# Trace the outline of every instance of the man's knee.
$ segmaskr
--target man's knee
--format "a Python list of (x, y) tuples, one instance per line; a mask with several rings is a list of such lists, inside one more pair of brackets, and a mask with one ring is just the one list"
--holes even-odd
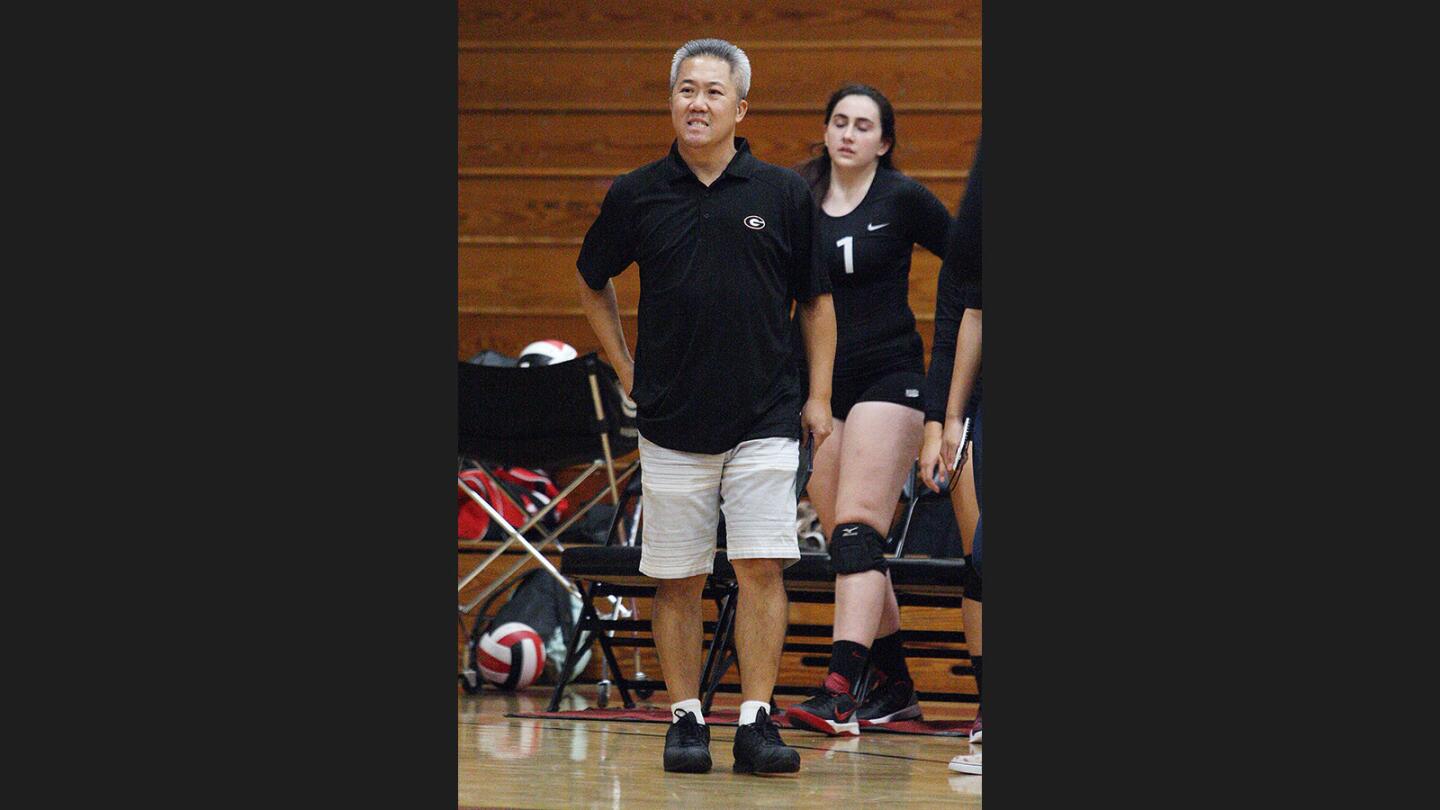
[(703, 591), (707, 576), (703, 575), (674, 579), (657, 579), (657, 600), (664, 601), (676, 600), (674, 601), (698, 600)]
[(884, 539), (879, 532), (872, 527), (862, 523), (845, 523), (837, 526), (832, 534), (829, 552), (833, 569), (837, 575), (851, 574), (874, 570), (883, 572), (886, 568), (884, 553)]
[(729, 560), (735, 572), (738, 583), (742, 588), (747, 585), (760, 586), (774, 585), (782, 583), (785, 560), (765, 558), (750, 558)]

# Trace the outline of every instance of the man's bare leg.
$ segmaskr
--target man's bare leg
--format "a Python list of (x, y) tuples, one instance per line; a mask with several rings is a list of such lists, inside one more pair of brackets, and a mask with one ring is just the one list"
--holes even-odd
[(666, 688), (672, 703), (698, 698), (700, 689), (703, 631), (701, 597), (707, 577), (703, 574), (687, 578), (659, 580), (653, 609), (652, 630)]
[[(800, 752), (785, 745), (776, 728), (767, 719), (788, 625), (788, 600), (782, 580), (783, 561), (776, 559), (731, 559), (739, 584), (735, 636), (741, 674), (742, 701), (740, 726), (736, 733), (734, 748), (735, 762), (733, 768), (736, 772), (769, 773), (794, 773), (800, 769)], [(748, 715), (754, 716), (747, 725)]]
[(782, 649), (788, 625), (788, 598), (783, 585), (783, 561), (776, 559), (742, 559), (730, 561), (736, 573), (739, 588), (736, 615), (736, 642), (741, 677), (742, 697), (743, 701), (770, 701), (778, 674)]
[[(706, 574), (681, 579), (659, 580), (654, 602), (652, 633), (672, 707), (675, 708), (666, 734), (664, 769), (667, 771), (703, 773), (712, 769), (712, 761), (709, 753), (709, 728), (702, 723), (699, 695), (702, 625), (701, 596), (706, 581)], [(688, 702), (686, 707), (673, 707), (673, 704)]]

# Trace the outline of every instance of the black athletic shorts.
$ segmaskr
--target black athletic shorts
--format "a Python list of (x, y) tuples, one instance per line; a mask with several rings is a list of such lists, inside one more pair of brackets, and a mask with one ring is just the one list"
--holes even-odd
[(922, 372), (890, 370), (876, 374), (845, 378), (833, 378), (831, 403), (833, 419), (846, 419), (849, 412), (858, 402), (889, 402), (908, 406), (923, 412), (924, 408), (923, 392), (925, 376)]

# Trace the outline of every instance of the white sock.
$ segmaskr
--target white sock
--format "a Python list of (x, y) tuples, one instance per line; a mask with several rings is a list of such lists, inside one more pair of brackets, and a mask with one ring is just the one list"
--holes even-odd
[(704, 725), (705, 721), (702, 711), (702, 702), (698, 699), (690, 699), (671, 704), (671, 709), (672, 723), (679, 720), (678, 710), (683, 710), (695, 716), (700, 725)]
[(741, 704), (739, 723), (741, 725), (746, 725), (755, 722), (759, 711), (763, 709), (768, 712), (770, 708), (770, 704), (765, 701), (745, 701)]

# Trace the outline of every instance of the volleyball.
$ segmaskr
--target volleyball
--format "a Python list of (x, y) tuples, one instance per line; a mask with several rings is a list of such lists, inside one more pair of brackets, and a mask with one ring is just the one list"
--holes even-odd
[(575, 359), (578, 355), (576, 349), (569, 344), (559, 340), (548, 339), (530, 343), (523, 349), (518, 359), (518, 367), (525, 367), (555, 364)]
[(543, 641), (531, 627), (519, 622), (508, 622), (492, 629), (481, 636), (479, 646), (476, 650), (476, 661), (482, 676), (485, 680), (502, 689), (509, 690), (522, 689), (534, 682), (543, 670), (545, 658)]

